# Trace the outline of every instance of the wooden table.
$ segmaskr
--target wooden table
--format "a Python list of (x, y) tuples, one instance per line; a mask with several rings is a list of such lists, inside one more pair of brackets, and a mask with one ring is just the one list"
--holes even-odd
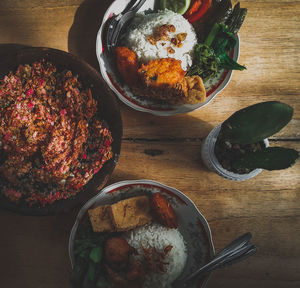
[[(207, 170), (201, 161), (200, 152), (201, 143), (213, 127), (224, 120), (235, 111), (250, 104), (268, 100), (281, 100), (295, 108), (293, 120), (282, 131), (271, 138), (271, 145), (282, 145), (300, 150), (300, 15), (300, 1), (276, 0), (240, 1), (242, 6), (248, 8), (248, 14), (239, 35), (241, 40), (240, 61), (248, 67), (244, 72), (234, 72), (229, 86), (204, 108), (188, 114), (171, 117), (158, 117), (135, 111), (120, 103), (124, 126), (123, 144), (120, 160), (108, 184), (122, 180), (146, 178), (156, 180), (179, 189), (192, 199), (209, 222), (216, 251), (244, 232), (252, 231), (254, 241), (260, 248), (256, 255), (239, 264), (213, 274), (207, 286), (213, 288), (241, 287), (246, 288), (295, 288), (300, 286), (300, 161), (290, 169), (272, 172), (263, 172), (254, 179), (239, 183), (228, 181)], [(7, 288), (71, 288), (69, 281), (70, 265), (67, 248), (69, 233), (77, 213), (76, 209), (71, 214), (45, 217), (27, 217), (0, 210), (0, 286)], [(12, 49), (17, 46), (3, 44), (16, 44), (34, 46), (46, 46), (65, 50), (78, 55), (98, 69), (95, 54), (95, 37), (105, 11), (113, 0), (50, 0), (46, 1), (32, 0), (2, 0), (0, 6), (0, 52), (4, 54), (7, 49)]]

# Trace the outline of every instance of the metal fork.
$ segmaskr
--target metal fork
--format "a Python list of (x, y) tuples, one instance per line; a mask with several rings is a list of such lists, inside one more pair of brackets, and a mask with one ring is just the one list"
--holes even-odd
[(119, 36), (126, 23), (133, 18), (136, 13), (141, 7), (145, 2), (147, 0), (133, 0), (129, 2), (129, 3), (125, 8), (120, 14), (116, 15), (109, 19), (106, 37), (106, 45), (109, 52), (113, 51), (112, 50), (117, 44)]

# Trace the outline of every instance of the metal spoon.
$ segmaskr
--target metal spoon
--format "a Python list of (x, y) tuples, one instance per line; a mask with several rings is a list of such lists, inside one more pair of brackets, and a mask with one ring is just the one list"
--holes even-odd
[(241, 261), (252, 255), (257, 251), (257, 247), (249, 242), (252, 236), (250, 232), (249, 232), (239, 237), (233, 241), (221, 251), (209, 262), (195, 271), (191, 274), (183, 278), (176, 279), (171, 286), (174, 288), (184, 288), (191, 287), (191, 282), (201, 275), (230, 265)]

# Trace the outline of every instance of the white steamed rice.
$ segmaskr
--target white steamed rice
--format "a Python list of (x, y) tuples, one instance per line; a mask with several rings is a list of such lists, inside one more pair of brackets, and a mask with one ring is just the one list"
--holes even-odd
[(187, 258), (187, 249), (183, 238), (178, 229), (171, 229), (154, 223), (140, 227), (139, 227), (126, 233), (125, 238), (130, 245), (137, 249), (138, 254), (137, 258), (142, 257), (143, 253), (142, 247), (147, 248), (154, 247), (158, 251), (162, 251), (167, 245), (172, 245), (172, 249), (168, 253), (164, 261), (169, 263), (166, 267), (166, 274), (156, 273), (147, 273), (145, 282), (143, 288), (153, 287), (160, 288), (164, 288), (171, 287), (171, 283), (181, 274), (185, 266)]
[[(146, 14), (142, 12), (141, 13), (137, 13), (124, 37), (125, 45), (136, 53), (140, 61), (146, 63), (150, 60), (155, 59), (171, 57), (182, 61), (181, 65), (183, 70), (187, 70), (192, 65), (193, 49), (197, 42), (196, 34), (191, 24), (181, 15), (166, 9), (166, 10), (155, 13)], [(180, 48), (170, 44), (170, 41), (157, 41), (156, 45), (152, 45), (147, 39), (148, 35), (153, 35), (156, 29), (160, 26), (165, 24), (170, 25), (174, 25), (176, 30), (174, 33), (169, 33), (170, 38), (171, 38), (180, 33), (187, 33), (187, 38), (181, 43), (184, 44)], [(169, 54), (166, 47), (172, 47), (176, 52), (172, 54)]]

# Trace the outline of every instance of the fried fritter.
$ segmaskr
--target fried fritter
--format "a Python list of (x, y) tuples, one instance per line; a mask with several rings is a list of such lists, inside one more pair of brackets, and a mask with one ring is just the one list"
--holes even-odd
[(144, 225), (152, 221), (152, 217), (150, 211), (150, 207), (149, 198), (143, 195), (141, 196), (137, 196), (122, 200), (116, 203), (111, 205), (110, 212), (111, 220), (113, 224), (117, 231), (126, 231), (135, 228), (135, 227)]
[(115, 228), (112, 223), (110, 215), (110, 205), (103, 205), (92, 209), (89, 209), (88, 212), (91, 225), (94, 232), (111, 232), (115, 231)]
[(174, 105), (191, 104), (199, 103), (205, 101), (206, 97), (206, 92), (201, 78), (198, 76), (185, 77), (186, 72), (181, 67), (181, 61), (171, 58), (162, 58), (164, 59), (152, 60), (145, 64), (143, 64), (138, 70), (143, 86), (141, 87), (134, 87), (133, 89), (135, 93), (141, 96), (158, 100), (162, 100)]
[(164, 195), (160, 193), (156, 193), (152, 195), (151, 200), (153, 211), (158, 221), (163, 225), (169, 228), (177, 228), (178, 226), (177, 218), (175, 213), (171, 205)]
[(143, 83), (146, 87), (157, 88), (163, 89), (167, 87), (173, 87), (185, 77), (186, 71), (183, 70), (181, 66), (181, 61), (173, 58), (163, 58), (161, 59), (151, 60), (146, 64), (142, 64), (138, 71)]
[(138, 81), (139, 76), (138, 75), (138, 63), (137, 56), (134, 51), (126, 47), (116, 47), (115, 52), (116, 53), (117, 65), (118, 70), (123, 78), (124, 81), (130, 86), (136, 85)]
[(183, 102), (190, 104), (194, 104), (202, 102), (204, 102), (206, 98), (206, 91), (201, 77), (194, 75), (196, 76), (185, 77), (184, 80), (186, 82), (187, 88), (187, 93), (183, 99)]
[(107, 240), (105, 244), (105, 258), (108, 263), (109, 263), (110, 267), (116, 270), (124, 269), (128, 265), (129, 257), (131, 254), (135, 252), (135, 249), (128, 244), (126, 240), (120, 237), (112, 237)]

